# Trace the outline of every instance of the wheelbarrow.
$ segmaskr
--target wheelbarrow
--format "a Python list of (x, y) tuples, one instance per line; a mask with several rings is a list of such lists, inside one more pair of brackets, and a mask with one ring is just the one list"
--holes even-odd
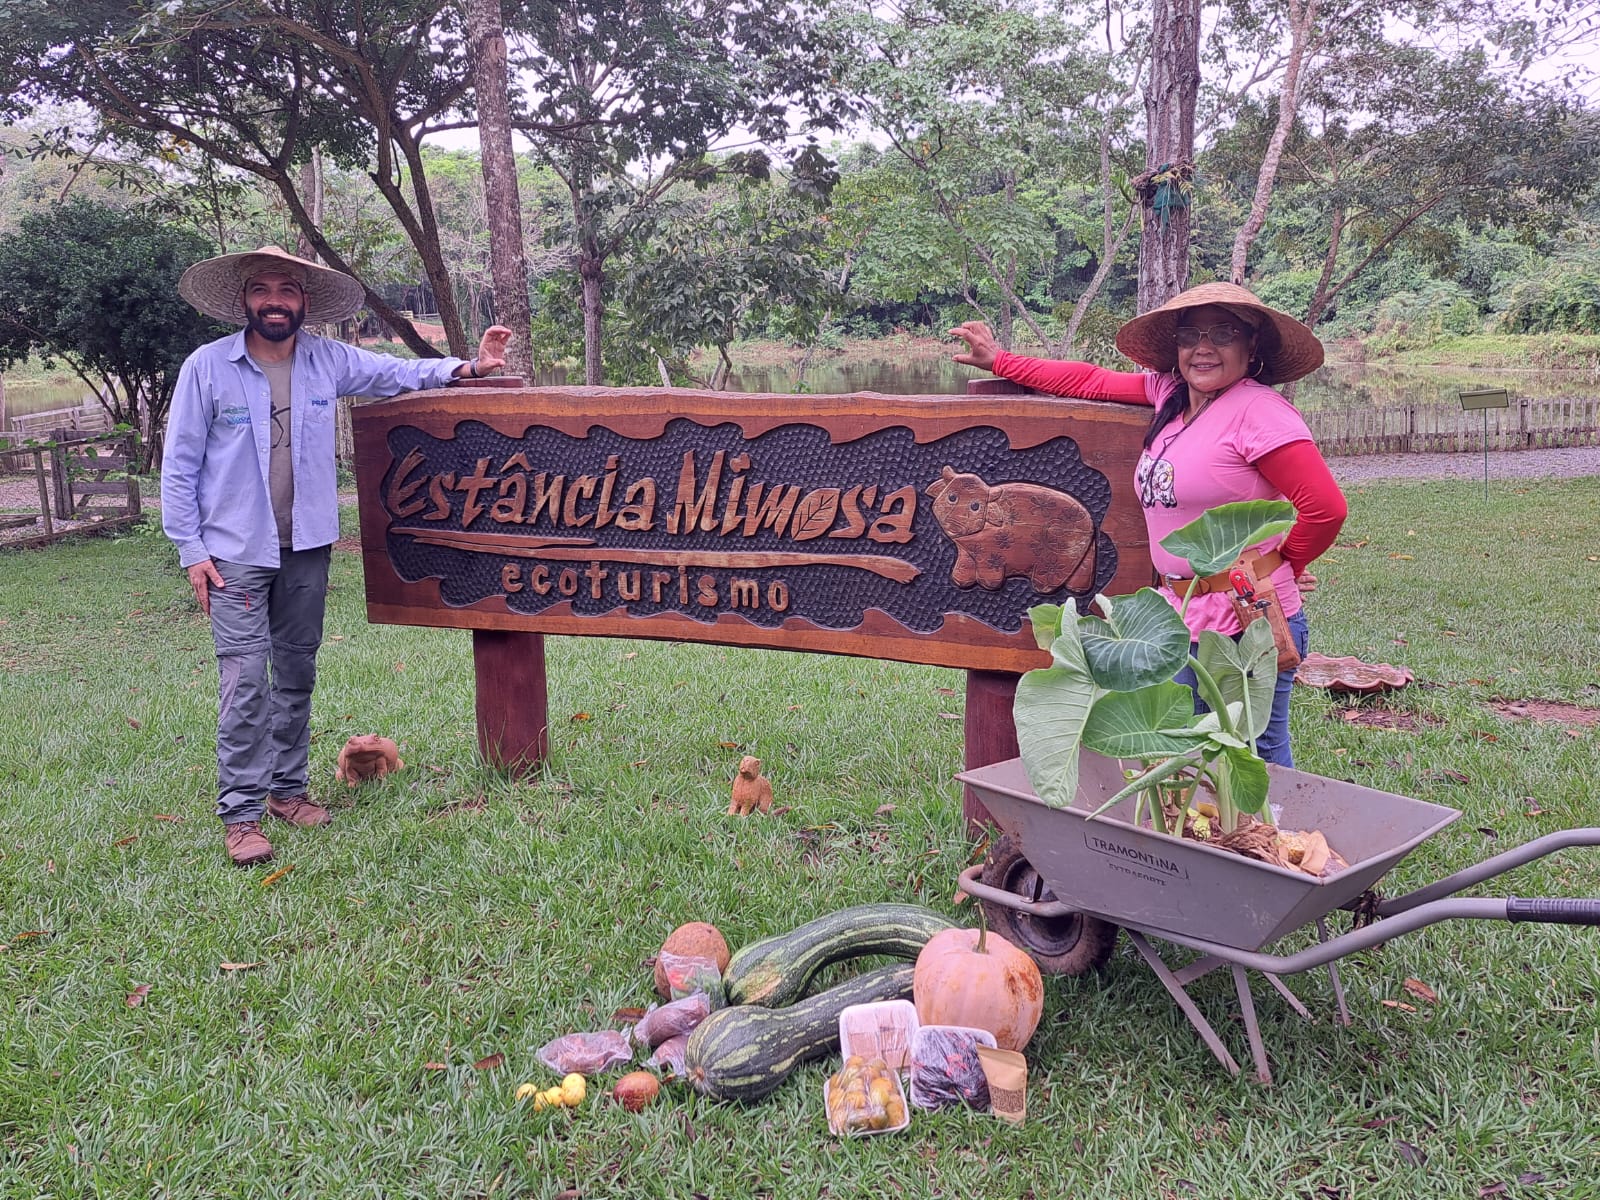
[[(1342, 1025), (1351, 1024), (1337, 965), (1340, 958), (1447, 919), (1488, 919), (1600, 926), (1600, 898), (1457, 898), (1456, 893), (1567, 847), (1600, 845), (1600, 827), (1554, 832), (1401, 896), (1376, 901), (1369, 889), (1414, 848), (1462, 816), (1456, 809), (1271, 764), (1269, 795), (1279, 827), (1320, 831), (1350, 865), (1323, 879), (1134, 825), (1131, 796), (1097, 816), (1091, 815), (1127, 784), (1119, 763), (1099, 755), (1082, 754), (1078, 794), (1069, 808), (1053, 808), (1037, 798), (1019, 757), (957, 774), (987, 808), (1002, 835), (992, 843), (987, 862), (970, 867), (959, 876), (962, 890), (982, 902), (989, 925), (1028, 952), (1047, 974), (1080, 975), (1108, 960), (1120, 927), (1219, 1061), (1236, 1076), (1241, 1067), (1187, 993), (1191, 983), (1217, 969), (1230, 969), (1258, 1080), (1272, 1082), (1247, 972), (1258, 972), (1304, 1018), (1311, 1015), (1281, 978), (1326, 965)], [(1318, 943), (1282, 956), (1262, 951), (1285, 935), (1315, 925)], [(1326, 918), (1337, 908), (1350, 908), (1371, 922), (1334, 937)], [(1200, 957), (1177, 967), (1169, 966), (1150, 939), (1198, 952)]]

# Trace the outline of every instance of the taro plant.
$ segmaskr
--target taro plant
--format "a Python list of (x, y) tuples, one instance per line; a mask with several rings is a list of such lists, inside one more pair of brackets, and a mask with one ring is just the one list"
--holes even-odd
[[(1028, 612), (1038, 644), (1052, 654), (1052, 665), (1024, 674), (1017, 689), (1014, 716), (1023, 765), (1040, 799), (1059, 808), (1071, 805), (1078, 788), (1080, 748), (1122, 761), (1128, 785), (1095, 811), (1095, 815), (1133, 794), (1135, 824), (1147, 804), (1154, 826), (1181, 836), (1187, 802), (1164, 807), (1161, 794), (1184, 797), (1202, 787), (1214, 795), (1221, 832), (1232, 833), (1242, 813), (1265, 814), (1269, 775), (1254, 745), (1269, 720), (1277, 673), (1276, 651), (1267, 619), (1253, 621), (1238, 639), (1204, 630), (1193, 647), (1183, 617), (1195, 590), (1192, 583), (1178, 610), (1154, 587), (1127, 596), (1095, 598), (1099, 614), (1076, 616), (1059, 605), (1036, 606)], [(1248, 501), (1215, 507), (1160, 541), (1165, 550), (1188, 561), (1196, 578), (1214, 574), (1232, 565), (1244, 550), (1291, 528), (1295, 509), (1287, 501)], [(1196, 714), (1194, 689), (1173, 679), (1187, 665), (1210, 712)]]

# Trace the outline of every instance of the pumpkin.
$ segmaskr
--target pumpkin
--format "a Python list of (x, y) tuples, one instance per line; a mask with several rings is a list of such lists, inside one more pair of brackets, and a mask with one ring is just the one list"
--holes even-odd
[(1027, 954), (985, 927), (980, 909), (979, 929), (955, 928), (934, 935), (919, 954), (914, 967), (913, 998), (920, 1023), (971, 1027), (991, 1032), (1000, 1048), (1021, 1052), (1036, 1030), (1043, 1012), (1043, 981), (1038, 967)]
[[(726, 941), (716, 926), (703, 922), (692, 922), (680, 926), (670, 933), (661, 947), (661, 953), (709, 959), (716, 963), (719, 973), (727, 969), (731, 953)], [(654, 983), (658, 994), (664, 998), (671, 997), (670, 985), (658, 955), (654, 968)]]

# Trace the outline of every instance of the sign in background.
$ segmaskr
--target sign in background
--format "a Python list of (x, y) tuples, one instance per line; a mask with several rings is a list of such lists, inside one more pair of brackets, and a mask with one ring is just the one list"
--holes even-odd
[(1134, 590), (1150, 581), (1148, 546), (1131, 479), (1148, 413), (1140, 409), (1029, 396), (768, 396), (655, 389), (475, 387), (416, 393), (353, 410), (369, 615), (373, 621), (531, 632), (641, 637), (823, 651), (984, 670), (1021, 671), (1045, 663), (1024, 617), (1029, 606)]

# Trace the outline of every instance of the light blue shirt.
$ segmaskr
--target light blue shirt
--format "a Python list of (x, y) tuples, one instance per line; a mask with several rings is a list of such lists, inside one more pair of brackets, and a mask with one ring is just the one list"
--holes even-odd
[[(169, 411), (161, 475), (162, 524), (184, 568), (209, 558), (267, 568), (279, 566), (279, 540), (268, 489), (271, 407), (269, 382), (246, 352), (244, 329), (198, 348), (183, 364)], [(451, 357), (412, 360), (380, 355), (303, 331), (297, 332), (292, 360), (293, 549), (302, 550), (333, 543), (339, 535), (335, 441), (335, 412), (338, 396), (388, 397), (405, 391), (444, 386), (465, 360)]]

